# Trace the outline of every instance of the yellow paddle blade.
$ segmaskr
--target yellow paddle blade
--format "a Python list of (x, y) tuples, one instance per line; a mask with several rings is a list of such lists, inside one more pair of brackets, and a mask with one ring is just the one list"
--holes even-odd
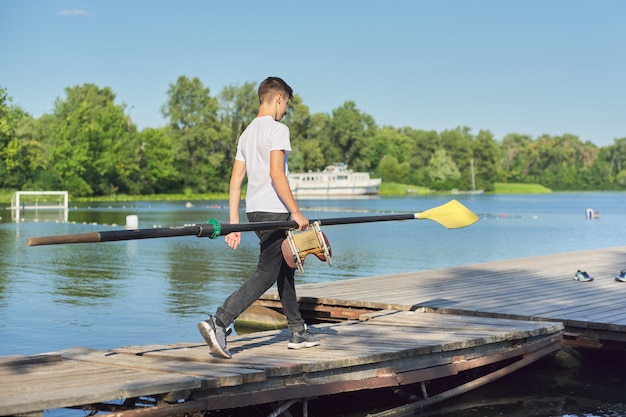
[(456, 200), (452, 200), (447, 203), (440, 206), (429, 209), (420, 213), (415, 213), (416, 219), (429, 219), (435, 221), (449, 229), (462, 228), (470, 225), (474, 223), (479, 219), (478, 216)]

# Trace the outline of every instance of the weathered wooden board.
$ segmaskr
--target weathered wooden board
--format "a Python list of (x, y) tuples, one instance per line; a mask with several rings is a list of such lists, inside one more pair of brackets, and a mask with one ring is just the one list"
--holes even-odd
[(174, 373), (147, 371), (75, 361), (64, 361), (31, 364), (0, 368), (0, 415), (23, 414), (53, 408), (59, 408), (96, 402), (163, 393), (188, 389), (200, 389), (202, 380), (193, 376)]
[(83, 348), (72, 348), (62, 352), (63, 359), (69, 359), (73, 360), (127, 368), (132, 369), (192, 375), (201, 378), (203, 388), (214, 388), (224, 386), (239, 385), (244, 383), (259, 382), (265, 380), (266, 376), (263, 371), (247, 368), (237, 368), (227, 364), (213, 365), (200, 362), (187, 361), (184, 356), (178, 356), (177, 360), (169, 360), (165, 358), (158, 358), (147, 356), (139, 356), (132, 354)]

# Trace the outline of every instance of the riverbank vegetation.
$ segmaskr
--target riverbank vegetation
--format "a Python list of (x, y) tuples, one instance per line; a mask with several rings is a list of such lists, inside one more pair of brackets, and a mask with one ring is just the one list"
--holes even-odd
[(552, 190), (539, 184), (508, 183), (494, 183), (494, 193), (499, 194), (544, 194), (551, 193)]
[[(195, 193), (165, 194), (135, 195), (120, 194), (100, 196), (85, 196), (72, 198), (72, 203), (109, 202), (155, 201), (188, 201), (193, 202), (198, 201), (227, 200), (229, 195), (225, 192), (213, 192), (211, 193)], [(381, 186), (379, 195), (383, 197), (392, 197), (416, 195), (430, 195), (438, 193), (427, 188), (408, 184), (402, 184), (390, 182), (384, 182)], [(551, 190), (538, 184), (495, 183), (493, 193), (498, 194), (541, 194), (550, 193)], [(0, 204), (10, 204), (13, 190), (0, 190)]]
[[(160, 196), (193, 200), (193, 196), (226, 195), (238, 137), (247, 124), (255, 117), (257, 108), (256, 83), (227, 86), (215, 96), (199, 79), (180, 76), (169, 88), (161, 110), (167, 126), (137, 129), (125, 104), (116, 104), (114, 92), (108, 87), (86, 84), (66, 88), (65, 97), (56, 99), (52, 112), (35, 118), (14, 103), (8, 91), (0, 86), (0, 188), (10, 194), (14, 190), (68, 190), (73, 199), (122, 199)], [(290, 127), (293, 150), (289, 162), (291, 171), (321, 170), (329, 163), (343, 162), (356, 171), (367, 171), (384, 180), (380, 195), (396, 195), (476, 191), (507, 193), (530, 193), (547, 191), (626, 190), (626, 138), (617, 138), (611, 146), (599, 147), (572, 134), (533, 137), (520, 133), (511, 133), (497, 140), (489, 130), (472, 131), (470, 127), (462, 126), (439, 132), (406, 127), (377, 126), (373, 117), (360, 111), (354, 102), (346, 101), (328, 114), (311, 113), (301, 97), (296, 95), (283, 122)]]

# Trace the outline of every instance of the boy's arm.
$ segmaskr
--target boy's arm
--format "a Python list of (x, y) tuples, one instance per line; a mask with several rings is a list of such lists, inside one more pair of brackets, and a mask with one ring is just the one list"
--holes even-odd
[[(232, 171), (229, 188), (229, 209), (230, 223), (240, 223), (239, 205), (240, 207), (242, 184), (246, 174), (246, 165), (244, 161), (235, 160)], [(226, 243), (233, 249), (236, 249), (239, 245), (241, 241), (241, 232), (233, 232), (228, 234), (225, 238)]]
[(280, 198), (287, 207), (291, 214), (293, 220), (298, 224), (299, 228), (298, 230), (304, 230), (308, 228), (309, 224), (309, 220), (301, 213), (297, 203), (291, 191), (285, 171), (285, 152), (280, 150), (275, 150), (270, 152), (270, 176), (273, 184)]

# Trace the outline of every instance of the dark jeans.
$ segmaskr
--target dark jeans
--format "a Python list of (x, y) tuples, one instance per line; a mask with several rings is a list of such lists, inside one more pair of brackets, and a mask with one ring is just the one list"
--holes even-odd
[[(288, 327), (291, 332), (304, 330), (304, 321), (301, 316), (296, 295), (294, 277), (295, 270), (290, 268), (285, 262), (282, 254), (281, 245), (286, 236), (285, 230), (266, 230), (255, 232), (260, 240), (260, 253), (256, 271), (234, 292), (225, 300), (222, 306), (217, 309), (215, 316), (223, 323), (227, 325), (231, 323), (247, 308), (264, 293), (276, 282), (283, 310), (287, 318)], [(288, 221), (291, 215), (287, 214), (260, 212), (247, 213), (248, 221), (253, 222), (278, 221)]]

